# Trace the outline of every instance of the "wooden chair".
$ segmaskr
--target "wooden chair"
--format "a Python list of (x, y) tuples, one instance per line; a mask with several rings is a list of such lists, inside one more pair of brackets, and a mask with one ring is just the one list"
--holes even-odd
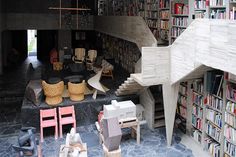
[(85, 48), (76, 48), (75, 51), (75, 53), (73, 57), (72, 56), (72, 60), (76, 63), (83, 63), (85, 58), (85, 52), (86, 52)]
[(74, 129), (76, 130), (76, 120), (75, 115), (74, 106), (70, 106), (66, 107), (59, 107), (59, 122), (60, 138), (62, 138), (63, 137), (62, 126), (68, 124), (73, 124)]
[(40, 110), (40, 130), (41, 142), (43, 142), (43, 128), (50, 127), (55, 127), (55, 139), (59, 138), (58, 137), (58, 130), (57, 115), (56, 108), (52, 109)]
[(97, 57), (97, 50), (89, 50), (88, 53), (88, 55), (86, 59), (86, 65), (88, 70), (93, 70), (93, 65)]

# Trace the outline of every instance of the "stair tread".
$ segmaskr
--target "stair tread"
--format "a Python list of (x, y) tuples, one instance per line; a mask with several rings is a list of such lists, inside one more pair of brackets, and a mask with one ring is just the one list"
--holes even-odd
[(164, 106), (155, 106), (155, 111), (158, 111), (156, 112), (160, 111), (164, 111)]
[(161, 127), (165, 126), (165, 119), (160, 119), (162, 120), (156, 120), (154, 124), (155, 129), (157, 127)]

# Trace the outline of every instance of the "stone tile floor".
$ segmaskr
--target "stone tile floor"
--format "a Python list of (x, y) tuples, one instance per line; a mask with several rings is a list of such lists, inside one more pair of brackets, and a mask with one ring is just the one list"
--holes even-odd
[[(141, 129), (141, 144), (137, 145), (135, 139), (132, 139), (129, 133), (130, 130), (123, 130), (124, 134), (122, 138), (121, 147), (122, 153), (122, 157), (193, 157), (192, 151), (182, 144), (180, 143), (181, 139), (181, 133), (177, 130), (175, 130), (173, 140), (173, 144), (171, 147), (167, 147), (166, 142), (165, 132), (165, 128), (160, 128), (153, 131), (149, 130), (145, 125)], [(88, 149), (88, 157), (102, 157), (103, 153), (101, 145), (99, 144), (98, 133), (96, 129), (95, 125), (89, 125), (84, 127), (78, 127), (77, 130), (80, 134), (83, 141), (87, 143)], [(42, 144), (42, 153), (44, 157), (58, 157), (60, 145), (65, 143), (65, 134), (63, 139), (55, 140), (53, 136), (48, 136), (44, 138), (44, 142)], [(11, 146), (17, 142), (17, 135), (6, 136), (0, 137), (0, 157), (12, 157), (17, 155)], [(36, 135), (39, 137), (39, 134)]]

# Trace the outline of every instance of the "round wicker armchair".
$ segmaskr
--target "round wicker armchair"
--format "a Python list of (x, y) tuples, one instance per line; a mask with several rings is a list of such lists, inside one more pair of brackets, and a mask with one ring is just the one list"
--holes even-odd
[(70, 99), (73, 101), (80, 101), (84, 99), (84, 95), (86, 86), (84, 79), (82, 83), (74, 83), (68, 82), (68, 88)]
[(42, 85), (46, 99), (45, 101), (48, 105), (53, 106), (54, 106), (62, 102), (62, 94), (64, 90), (64, 83), (65, 82), (61, 81), (55, 84), (49, 84), (44, 81), (42, 81)]

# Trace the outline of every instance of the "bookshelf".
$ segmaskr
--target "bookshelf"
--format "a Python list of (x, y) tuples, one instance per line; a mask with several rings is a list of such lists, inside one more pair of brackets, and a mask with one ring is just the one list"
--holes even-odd
[(195, 19), (198, 18), (207, 18), (208, 13), (207, 15), (207, 9), (206, 0), (195, 0), (194, 3), (194, 11)]
[(210, 0), (209, 9), (209, 14), (211, 19), (226, 19), (226, 8), (227, 4), (226, 6), (226, 1), (229, 1), (227, 0)]
[(159, 13), (160, 29), (159, 34), (160, 32), (160, 42), (163, 43), (169, 43), (169, 37), (170, 21), (170, 0), (160, 0), (159, 5)]
[(170, 8), (171, 10), (171, 24), (170, 39), (170, 44), (172, 44), (175, 40), (186, 28), (189, 24), (189, 1), (187, 0), (174, 0), (172, 1), (171, 2)]
[(187, 99), (188, 97), (187, 92), (188, 94), (187, 87), (187, 82), (181, 82), (180, 85), (179, 89), (177, 105), (176, 116), (176, 121), (175, 121), (178, 128), (184, 133), (186, 133), (186, 127), (187, 111)]
[(140, 16), (144, 18), (145, 18), (145, 0), (139, 0), (138, 3), (138, 16)]
[(224, 88), (223, 81), (223, 72), (214, 70), (206, 73), (206, 82), (207, 86), (205, 92), (205, 97), (204, 101), (205, 109), (205, 137), (204, 141), (205, 149), (209, 151), (212, 156), (221, 157), (223, 154), (223, 148), (224, 144), (223, 143), (224, 123), (224, 116), (225, 108), (223, 86)]
[(158, 40), (159, 36), (158, 19), (159, 19), (158, 14), (158, 0), (146, 0), (145, 11), (145, 19), (148, 26), (157, 40)]
[(101, 34), (100, 40), (102, 41), (102, 47), (105, 58), (106, 59), (113, 59), (116, 64), (118, 64), (130, 73), (133, 73), (135, 69), (135, 64), (139, 59), (141, 55), (140, 51), (137, 46), (137, 45), (131, 42), (110, 36), (109, 35)]
[(227, 157), (232, 157), (236, 156), (236, 116), (236, 84), (234, 80), (229, 76), (233, 76), (230, 74), (225, 73), (226, 87), (226, 93), (225, 91), (226, 97), (225, 102), (226, 104), (225, 111), (225, 115), (224, 134), (224, 156)]
[(228, 7), (229, 9), (228, 8), (229, 12), (229, 19), (234, 20), (236, 20), (236, 1), (234, 0), (229, 0), (229, 1), (228, 5), (229, 3)]
[(194, 79), (191, 85), (191, 106), (192, 110), (191, 115), (191, 125), (192, 123), (191, 130), (191, 134), (195, 141), (196, 141), (201, 144), (202, 142), (203, 137), (202, 133), (203, 129), (203, 97), (204, 99), (203, 90), (203, 85), (204, 83), (202, 78), (198, 78), (200, 79)]

